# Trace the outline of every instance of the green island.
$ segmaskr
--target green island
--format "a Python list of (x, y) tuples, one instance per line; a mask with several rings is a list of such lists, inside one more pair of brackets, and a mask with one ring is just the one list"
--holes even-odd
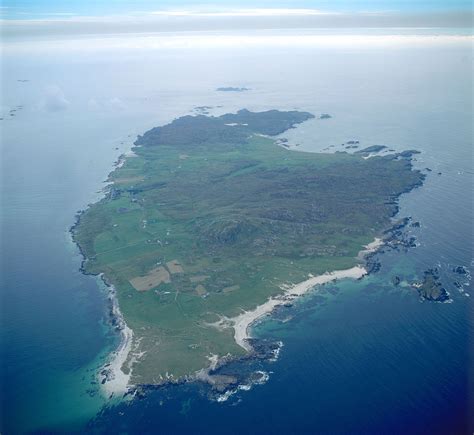
[(89, 274), (102, 274), (106, 282), (114, 286), (119, 307), (126, 325), (133, 331), (133, 345), (120, 369), (129, 375), (130, 385), (158, 384), (189, 378), (216, 358), (244, 356), (248, 351), (235, 342), (233, 329), (215, 327), (222, 318), (232, 318), (265, 302), (271, 297), (283, 293), (281, 285), (305, 281), (309, 276), (354, 267), (362, 262), (357, 253), (392, 225), (392, 217), (397, 213), (397, 196), (422, 183), (423, 175), (413, 168), (410, 159), (397, 154), (366, 158), (360, 154), (299, 152), (277, 145), (273, 137), (315, 116), (305, 112), (272, 110), (258, 113), (242, 110), (234, 114), (219, 116), (184, 116), (164, 126), (155, 128), (138, 137), (132, 150), (109, 176), (110, 185), (104, 198), (91, 206), (80, 215), (72, 233), (84, 256), (83, 271)]

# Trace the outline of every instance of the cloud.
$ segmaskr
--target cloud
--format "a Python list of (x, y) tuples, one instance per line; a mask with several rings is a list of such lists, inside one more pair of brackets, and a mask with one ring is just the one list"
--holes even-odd
[(124, 102), (123, 104), (123, 101), (116, 97), (111, 99), (107, 102), (107, 107), (108, 107), (113, 110), (122, 110), (126, 109), (126, 106)]
[(387, 28), (398, 34), (398, 28), (414, 29), (412, 34), (419, 34), (419, 29), (432, 29), (431, 34), (440, 33), (436, 28), (463, 29), (459, 32), (450, 30), (451, 33), (464, 34), (464, 29), (472, 27), (473, 11), (459, 11), (422, 13), (418, 12), (374, 11), (354, 13), (325, 11), (309, 8), (267, 8), (214, 9), (202, 8), (162, 9), (150, 12), (138, 11), (130, 15), (86, 16), (54, 16), (31, 19), (0, 19), (0, 26), (2, 30), (2, 48), (7, 51), (15, 51), (23, 44), (33, 44), (39, 41), (51, 44), (61, 41), (69, 41), (74, 37), (87, 35), (87, 40), (93, 35), (125, 35), (131, 38), (132, 34), (150, 35), (186, 32), (218, 31), (261, 30), (285, 29), (306, 30), (336, 29)]
[(40, 104), (40, 109), (51, 112), (56, 112), (66, 110), (71, 104), (66, 98), (63, 91), (59, 87), (54, 85), (49, 87), (45, 89), (45, 94)]
[(127, 107), (125, 103), (118, 97), (114, 97), (107, 100), (98, 100), (95, 98), (90, 98), (87, 103), (88, 109), (92, 111), (104, 111), (102, 110), (116, 111), (125, 110)]
[(101, 105), (95, 98), (91, 98), (91, 100), (90, 98), (87, 104), (88, 108), (88, 109), (92, 111), (101, 109)]

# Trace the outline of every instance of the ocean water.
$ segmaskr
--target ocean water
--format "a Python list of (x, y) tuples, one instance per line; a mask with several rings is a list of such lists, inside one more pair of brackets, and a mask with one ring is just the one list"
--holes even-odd
[[(453, 266), (461, 265), (473, 270), (473, 241), (472, 44), (466, 37), (369, 38), (345, 36), (336, 39), (259, 33), (239, 44), (239, 37), (226, 37), (216, 43), (212, 36), (181, 35), (175, 38), (134, 36), (70, 41), (9, 41), (2, 60), (1, 143), (1, 324), (0, 340), (1, 433), (81, 431), (116, 433), (243, 433), (472, 433), (474, 426), (474, 338), (472, 286), (468, 281), (462, 294), (454, 286)], [(111, 405), (102, 397), (93, 375), (119, 340), (108, 326), (107, 294), (99, 280), (79, 273), (81, 258), (68, 233), (76, 211), (99, 199), (105, 178), (119, 155), (129, 149), (136, 135), (204, 105), (217, 106), (212, 114), (238, 110), (297, 109), (334, 115), (331, 120), (312, 120), (285, 134), (296, 149), (317, 151), (355, 139), (363, 145), (383, 144), (397, 150), (420, 149), (414, 165), (421, 169), (430, 167), (424, 186), (400, 198), (400, 217), (410, 216), (422, 226), (410, 229), (419, 245), (407, 252), (386, 252), (378, 256), (382, 270), (359, 282), (341, 281), (329, 291), (318, 291), (253, 328), (255, 336), (284, 343), (277, 361), (235, 364), (231, 369), (264, 371), (267, 382), (242, 388), (223, 401), (210, 400), (204, 387), (190, 385), (158, 389), (137, 400)], [(419, 277), (426, 268), (439, 266), (443, 281), (454, 301), (450, 304), (422, 303), (412, 289), (391, 284), (395, 274), (407, 280)], [(228, 85), (249, 87), (252, 91), (241, 93), (216, 93), (215, 88)]]

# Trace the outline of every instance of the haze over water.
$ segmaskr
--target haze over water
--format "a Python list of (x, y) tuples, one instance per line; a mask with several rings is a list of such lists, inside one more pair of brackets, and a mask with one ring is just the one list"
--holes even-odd
[[(326, 294), (324, 303), (313, 296), (284, 314), (255, 328), (257, 335), (285, 342), (277, 363), (256, 363), (255, 368), (269, 373), (269, 382), (235, 394), (223, 403), (212, 402), (195, 387), (174, 387), (153, 392), (143, 400), (107, 409), (88, 427), (108, 432), (196, 431), (242, 433), (259, 420), (261, 432), (438, 432), (473, 432), (473, 302), (453, 287), (452, 266), (461, 265), (473, 269), (472, 138), (472, 39), (462, 31), (433, 31), (448, 35), (432, 37), (428, 31), (359, 31), (265, 31), (161, 35), (93, 36), (65, 40), (11, 41), (5, 44), (2, 65), (1, 269), (2, 303), (1, 352), (2, 432), (82, 429), (104, 405), (93, 375), (117, 342), (117, 337), (107, 325), (106, 293), (97, 279), (79, 273), (81, 259), (67, 232), (77, 211), (96, 201), (116, 158), (131, 147), (136, 135), (191, 111), (195, 106), (223, 106), (210, 111), (216, 114), (237, 110), (298, 109), (333, 115), (329, 121), (311, 120), (285, 135), (303, 150), (316, 151), (356, 139), (364, 146), (383, 144), (397, 150), (420, 149), (415, 166), (430, 169), (424, 186), (402, 197), (400, 214), (421, 222), (421, 228), (412, 230), (421, 245), (405, 253), (380, 254), (381, 271), (360, 282), (340, 282), (336, 294)], [(443, 282), (454, 299), (452, 304), (421, 303), (413, 289), (392, 286), (392, 276), (419, 277), (426, 268), (440, 266)], [(219, 86), (245, 86), (252, 90), (241, 93), (215, 92)], [(474, 294), (470, 284), (464, 291)]]

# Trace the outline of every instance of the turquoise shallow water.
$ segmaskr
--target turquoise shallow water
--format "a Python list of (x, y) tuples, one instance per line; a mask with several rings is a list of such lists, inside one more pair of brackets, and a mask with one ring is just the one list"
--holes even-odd
[[(472, 433), (473, 387), (473, 301), (453, 288), (452, 265), (463, 265), (472, 269), (473, 235), (472, 220), (472, 115), (470, 62), (472, 58), (469, 42), (450, 44), (378, 47), (348, 45), (330, 50), (306, 45), (293, 47), (214, 48), (201, 52), (186, 50), (155, 50), (61, 53), (56, 56), (9, 54), (4, 61), (2, 127), (1, 383), (2, 433), (48, 430), (59, 431), (79, 430), (138, 433), (217, 432), (252, 432), (258, 422), (260, 430), (268, 433), (325, 432), (415, 432)], [(381, 271), (360, 282), (340, 282), (334, 292), (306, 297), (302, 303), (255, 328), (256, 336), (284, 342), (278, 362), (246, 364), (236, 370), (258, 369), (270, 374), (267, 383), (237, 392), (224, 403), (209, 401), (200, 387), (187, 386), (157, 390), (141, 400), (101, 410), (104, 404), (94, 381), (94, 372), (118, 341), (107, 325), (106, 293), (96, 279), (79, 274), (80, 257), (67, 232), (77, 210), (100, 197), (102, 183), (118, 155), (129, 147), (135, 135), (187, 112), (197, 105), (222, 105), (224, 110), (298, 107), (317, 113), (332, 113), (333, 120), (307, 123), (285, 135), (302, 149), (317, 151), (356, 138), (365, 146), (382, 143), (398, 149), (416, 148), (422, 151), (415, 163), (419, 168), (432, 167), (424, 186), (402, 197), (400, 217), (410, 215), (423, 225), (411, 230), (421, 245), (407, 252), (381, 254)], [(391, 285), (392, 276), (413, 277), (438, 264), (445, 284), (453, 297), (453, 304), (421, 303), (411, 289)], [(233, 95), (213, 92), (220, 85), (238, 85), (252, 87), (252, 92)], [(22, 105), (15, 117), (8, 117), (9, 109)], [(146, 58), (148, 68), (136, 68)], [(27, 77), (31, 82), (16, 82)]]

